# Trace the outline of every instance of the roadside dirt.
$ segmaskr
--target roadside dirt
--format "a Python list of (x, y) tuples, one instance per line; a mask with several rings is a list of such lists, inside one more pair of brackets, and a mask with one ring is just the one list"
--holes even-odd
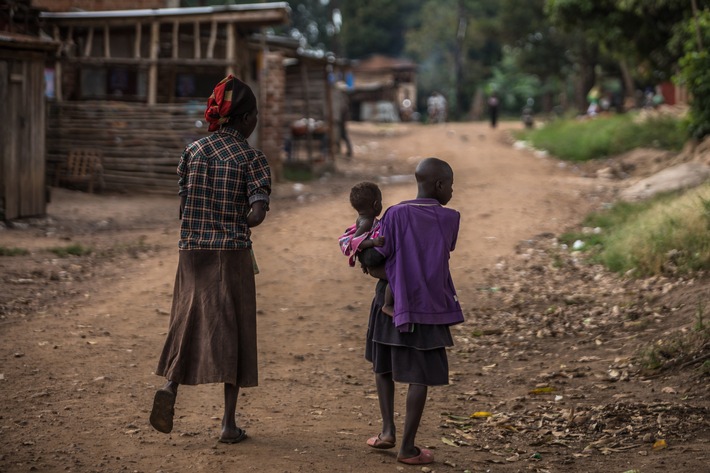
[[(511, 146), (509, 123), (494, 131), (482, 124), (376, 126), (352, 123), (355, 158), (337, 161), (337, 172), (313, 182), (277, 184), (270, 216), (253, 234), (258, 265), (260, 387), (242, 390), (237, 419), (251, 437), (237, 446), (217, 443), (222, 405), (222, 386), (182, 387), (177, 401), (175, 428), (170, 436), (153, 431), (147, 420), (154, 392), (164, 381), (153, 373), (167, 329), (177, 255), (177, 197), (161, 195), (95, 195), (55, 188), (47, 218), (24, 221), (0, 230), (0, 247), (29, 249), (27, 256), (0, 256), (0, 471), (151, 472), (220, 471), (303, 472), (391, 472), (395, 471), (476, 472), (710, 472), (710, 392), (701, 361), (681, 359), (674, 368), (657, 374), (644, 369), (642, 353), (694, 331), (709, 295), (710, 278), (633, 280), (611, 275), (559, 243), (555, 236), (578, 225), (585, 214), (611, 202), (622, 183)], [(452, 257), (452, 273), (468, 320), (453, 329), (456, 345), (450, 352), (451, 386), (432, 388), (417, 442), (433, 450), (437, 461), (426, 469), (397, 464), (394, 451), (373, 451), (364, 442), (380, 430), (373, 376), (363, 356), (365, 330), (375, 281), (347, 266), (335, 239), (356, 217), (347, 199), (350, 186), (363, 179), (378, 181), (387, 206), (414, 196), (416, 190), (411, 175), (418, 160), (436, 155), (452, 164), (455, 171), (453, 207), (463, 214), (458, 246)], [(48, 249), (73, 245), (92, 249), (87, 255), (60, 258)], [(406, 388), (398, 385), (396, 405), (401, 429)]]

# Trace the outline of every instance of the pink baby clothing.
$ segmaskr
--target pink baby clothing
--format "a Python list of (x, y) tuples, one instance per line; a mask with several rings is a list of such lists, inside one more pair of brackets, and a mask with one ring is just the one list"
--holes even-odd
[(349, 266), (354, 267), (355, 265), (360, 244), (367, 239), (376, 238), (379, 236), (380, 226), (380, 221), (376, 218), (373, 223), (372, 227), (369, 231), (355, 237), (354, 236), (357, 230), (357, 225), (354, 224), (347, 228), (343, 234), (338, 239), (341, 250), (345, 256), (349, 257)]

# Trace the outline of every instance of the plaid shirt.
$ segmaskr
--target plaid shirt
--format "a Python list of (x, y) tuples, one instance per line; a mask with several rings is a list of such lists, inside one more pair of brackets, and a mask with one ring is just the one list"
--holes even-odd
[(223, 127), (215, 133), (192, 143), (183, 151), (177, 170), (180, 196), (187, 196), (182, 218), (179, 245), (180, 250), (204, 249), (211, 250), (230, 250), (251, 248), (250, 231), (247, 224), (247, 217), (252, 203), (263, 199), (268, 205), (271, 188), (270, 169), (265, 156), (261, 151), (251, 147), (239, 132), (229, 127)]

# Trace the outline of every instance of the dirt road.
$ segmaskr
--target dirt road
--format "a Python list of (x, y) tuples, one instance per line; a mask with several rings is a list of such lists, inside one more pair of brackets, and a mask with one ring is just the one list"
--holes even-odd
[[(707, 387), (693, 378), (640, 379), (627, 363), (638, 347), (637, 330), (613, 315), (613, 299), (637, 301), (643, 298), (632, 285), (594, 276), (595, 268), (556, 273), (549, 262), (538, 263), (542, 246), (555, 244), (549, 237), (575, 225), (588, 210), (601, 206), (610, 194), (594, 179), (586, 179), (556, 162), (510, 146), (504, 128), (493, 131), (483, 124), (379, 127), (353, 124), (354, 159), (338, 162), (339, 174), (301, 185), (279, 184), (268, 220), (252, 235), (258, 264), (260, 387), (243, 390), (238, 405), (238, 422), (251, 437), (237, 446), (217, 443), (222, 405), (221, 385), (180, 388), (173, 434), (163, 435), (147, 424), (153, 392), (164, 381), (153, 373), (167, 328), (177, 254), (176, 197), (155, 195), (90, 195), (55, 188), (48, 219), (0, 232), (0, 246), (30, 249), (30, 255), (0, 258), (0, 361), (0, 471), (153, 472), (214, 471), (306, 472), (369, 472), (422, 471), (395, 463), (394, 452), (373, 451), (364, 441), (380, 431), (373, 376), (363, 356), (365, 330), (375, 281), (348, 266), (335, 239), (356, 217), (346, 198), (351, 185), (363, 179), (380, 179), (385, 207), (416, 195), (411, 173), (421, 157), (439, 156), (455, 168), (453, 207), (463, 214), (458, 246), (452, 257), (452, 272), (468, 322), (453, 329), (457, 345), (450, 353), (452, 385), (431, 390), (417, 442), (434, 449), (433, 471), (547, 472), (642, 471), (702, 471), (708, 463)], [(89, 256), (58, 258), (47, 249), (72, 243), (93, 249)], [(667, 319), (654, 320), (650, 307), (647, 340), (668, 325)], [(397, 412), (401, 430), (405, 387), (397, 386)], [(584, 298), (555, 313), (554, 298)], [(589, 304), (602, 308), (598, 322), (587, 323)], [(624, 380), (608, 379), (608, 368), (617, 369)], [(651, 448), (659, 438), (667, 440), (667, 448)], [(493, 417), (473, 418), (473, 412), (491, 412)], [(667, 306), (663, 316), (683, 305)]]

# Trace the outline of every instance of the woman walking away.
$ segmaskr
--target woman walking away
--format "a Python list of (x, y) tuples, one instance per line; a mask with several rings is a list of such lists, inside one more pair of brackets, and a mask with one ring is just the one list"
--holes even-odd
[(247, 84), (230, 75), (216, 86), (208, 101), (205, 117), (214, 133), (187, 146), (182, 155), (178, 166), (181, 226), (179, 244), (179, 256), (168, 335), (155, 373), (168, 379), (166, 384), (156, 392), (150, 419), (151, 426), (165, 434), (172, 431), (175, 403), (179, 384), (194, 385), (212, 383), (224, 383), (224, 410), (219, 441), (226, 443), (236, 443), (246, 439), (246, 432), (237, 426), (235, 416), (239, 388), (256, 386), (258, 381), (257, 360), (255, 266), (251, 248), (250, 229), (262, 223), (268, 210), (271, 181), (270, 169), (263, 153), (249, 145), (247, 140), (256, 127), (258, 114), (256, 98)]

